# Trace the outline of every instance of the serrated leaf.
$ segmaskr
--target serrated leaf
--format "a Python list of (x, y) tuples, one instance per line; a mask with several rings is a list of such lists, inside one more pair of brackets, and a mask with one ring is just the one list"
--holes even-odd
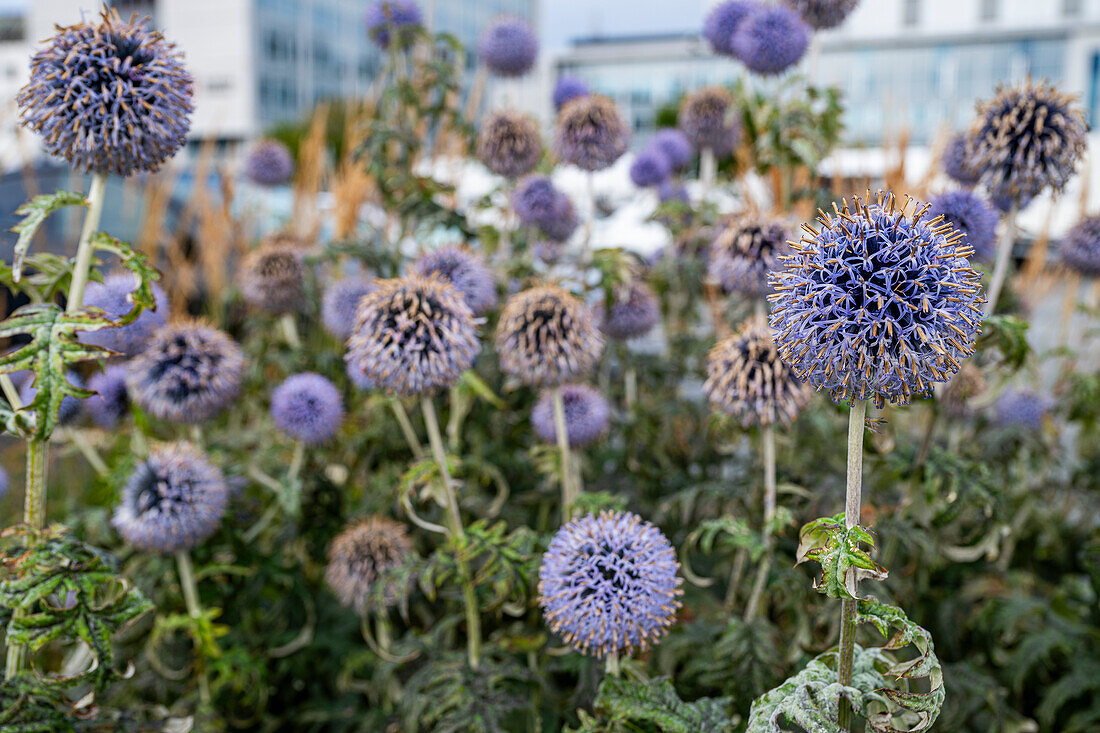
[(133, 306), (129, 312), (115, 319), (115, 323), (120, 326), (128, 325), (138, 318), (143, 310), (156, 310), (156, 304), (151, 285), (162, 278), (160, 272), (150, 265), (146, 255), (137, 251), (129, 244), (102, 232), (93, 236), (92, 245), (96, 251), (108, 252), (118, 257), (120, 266), (132, 272), (135, 276), (136, 284), (128, 297)]
[(862, 545), (874, 548), (874, 540), (869, 531), (859, 526), (846, 529), (844, 514), (839, 514), (833, 517), (820, 518), (804, 525), (800, 533), (800, 542), (797, 552), (797, 564), (808, 561), (815, 561), (821, 565), (822, 575), (814, 584), (814, 588), (830, 598), (843, 599), (855, 599), (848, 589), (848, 575), (854, 572), (857, 582), (865, 579), (882, 580), (887, 577), (886, 569), (874, 562)]
[(45, 194), (37, 196), (17, 209), (15, 214), (23, 216), (22, 221), (10, 230), (19, 235), (14, 247), (13, 262), (13, 278), (16, 283), (20, 281), (25, 257), (35, 233), (47, 217), (56, 210), (69, 206), (86, 205), (86, 200), (83, 195), (75, 192), (58, 191), (53, 194)]
[(732, 723), (726, 711), (730, 701), (726, 698), (704, 698), (691, 702), (682, 701), (668, 678), (656, 678), (647, 682), (640, 682), (607, 676), (600, 685), (595, 703), (595, 707), (601, 718), (609, 722), (631, 724), (630, 729), (636, 729), (638, 723), (650, 723), (661, 733), (721, 733), (732, 729)]

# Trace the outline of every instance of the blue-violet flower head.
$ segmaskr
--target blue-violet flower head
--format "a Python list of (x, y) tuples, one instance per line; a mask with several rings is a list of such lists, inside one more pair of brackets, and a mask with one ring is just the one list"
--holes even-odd
[(482, 256), (468, 248), (460, 246), (447, 246), (422, 253), (411, 265), (411, 271), (423, 277), (438, 276), (458, 290), (475, 316), (482, 316), (494, 308), (498, 302), (497, 289), (492, 270), (488, 266)]
[(321, 445), (333, 437), (342, 425), (344, 416), (343, 400), (337, 388), (327, 378), (315, 373), (308, 372), (290, 376), (272, 391), (270, 412), (277, 427), (287, 435), (309, 446)]

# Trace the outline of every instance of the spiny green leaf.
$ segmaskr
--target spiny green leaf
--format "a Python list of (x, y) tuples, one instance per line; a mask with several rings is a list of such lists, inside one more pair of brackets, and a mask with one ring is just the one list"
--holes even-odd
[[(650, 723), (661, 733), (719, 733), (732, 729), (732, 722), (726, 712), (730, 700), (724, 698), (704, 698), (691, 702), (682, 701), (668, 678), (656, 678), (647, 682), (640, 682), (607, 676), (600, 685), (594, 707), (601, 718), (613, 723), (622, 723), (624, 729), (636, 730), (639, 723)], [(574, 731), (580, 733), (597, 729), (590, 727), (583, 727)]]
[(96, 251), (110, 252), (118, 257), (120, 266), (131, 271), (135, 275), (136, 285), (128, 297), (133, 304), (130, 311), (115, 320), (117, 325), (122, 326), (129, 324), (138, 318), (143, 310), (156, 310), (156, 304), (151, 285), (161, 279), (161, 274), (149, 264), (148, 258), (145, 254), (135, 251), (129, 243), (123, 242), (101, 232), (93, 236), (92, 243)]
[(24, 216), (23, 220), (10, 230), (19, 235), (14, 247), (13, 262), (13, 278), (15, 282), (20, 282), (24, 259), (37, 229), (52, 212), (68, 206), (86, 205), (86, 200), (83, 195), (75, 192), (58, 191), (53, 194), (46, 194), (37, 196), (17, 209), (16, 214)]
[(822, 577), (814, 583), (815, 589), (831, 598), (852, 599), (857, 598), (849, 592), (847, 583), (848, 573), (855, 573), (857, 581), (866, 579), (883, 580), (887, 575), (886, 569), (875, 563), (861, 545), (867, 545), (874, 549), (874, 539), (867, 530), (859, 526), (846, 528), (843, 513), (832, 517), (820, 518), (804, 525), (800, 534), (800, 544), (797, 552), (798, 564), (813, 560), (822, 566)]

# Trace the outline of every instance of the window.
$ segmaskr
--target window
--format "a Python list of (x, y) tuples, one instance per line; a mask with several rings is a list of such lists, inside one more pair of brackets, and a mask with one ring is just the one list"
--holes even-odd
[(1078, 17), (1082, 14), (1083, 6), (1083, 0), (1062, 0), (1062, 12), (1065, 17)]
[(997, 19), (999, 11), (1000, 0), (981, 0), (979, 11), (979, 20), (984, 21), (993, 21)]
[(919, 23), (920, 13), (920, 0), (904, 0), (903, 13), (903, 25), (911, 27), (915, 26)]

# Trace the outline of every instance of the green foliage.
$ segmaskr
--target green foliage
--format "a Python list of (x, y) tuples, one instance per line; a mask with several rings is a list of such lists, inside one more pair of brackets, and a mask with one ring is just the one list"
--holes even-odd
[(843, 128), (841, 117), (843, 110), (839, 89), (807, 86), (801, 77), (792, 75), (785, 78), (772, 89), (752, 88), (742, 80), (735, 82), (734, 91), (742, 109), (742, 127), (758, 172), (763, 173), (774, 167), (789, 168), (795, 166), (805, 166), (812, 170), (824, 159), (838, 142)]
[(479, 606), (483, 611), (495, 609), (505, 603), (527, 604), (531, 595), (540, 557), (538, 551), (538, 537), (529, 528), (521, 527), (509, 533), (505, 522), (490, 523), (486, 520), (479, 520), (466, 528), (463, 540), (449, 540), (429, 557), (419, 577), (421, 589), (429, 598), (433, 598), (440, 588), (457, 585), (461, 567), (469, 567), (479, 598)]
[(503, 733), (517, 729), (515, 722), (524, 718), (523, 712), (530, 710), (536, 683), (530, 671), (510, 660), (483, 659), (477, 670), (472, 670), (462, 655), (443, 655), (428, 661), (409, 678), (404, 691), (402, 716), (406, 730), (421, 730), (433, 733), (457, 733), (461, 731), (482, 731), (486, 733)]
[(982, 321), (982, 333), (977, 342), (977, 348), (983, 352), (994, 351), (997, 355), (996, 363), (1006, 367), (1012, 371), (1017, 371), (1023, 367), (1032, 351), (1027, 339), (1029, 323), (1014, 315), (991, 315)]
[(53, 194), (46, 194), (37, 196), (17, 209), (15, 214), (23, 216), (23, 220), (11, 229), (19, 235), (14, 246), (12, 268), (12, 281), (17, 284), (22, 278), (24, 261), (36, 231), (51, 213), (65, 207), (88, 205), (85, 197), (80, 193), (58, 191)]
[(581, 727), (569, 729), (574, 733), (611, 733), (615, 731), (653, 731), (661, 733), (719, 733), (732, 730), (732, 722), (725, 711), (729, 703), (727, 699), (702, 699), (691, 702), (681, 701), (669, 679), (659, 678), (642, 682), (607, 676), (601, 684), (595, 702), (596, 717), (581, 712)]
[(13, 680), (6, 680), (0, 687), (0, 733), (67, 733), (75, 730), (67, 711), (67, 702), (60, 691), (29, 675), (22, 675)]
[(802, 527), (797, 555), (799, 563), (811, 560), (821, 565), (822, 575), (814, 584), (814, 588), (826, 596), (836, 599), (853, 599), (857, 597), (848, 590), (849, 574), (854, 573), (857, 582), (865, 579), (882, 580), (887, 576), (886, 569), (874, 562), (862, 545), (874, 548), (874, 540), (869, 531), (859, 526), (845, 528), (845, 515), (839, 514), (833, 517), (823, 517), (808, 523)]
[(156, 304), (151, 285), (161, 279), (160, 273), (150, 264), (147, 256), (134, 250), (131, 245), (116, 239), (104, 233), (98, 233), (92, 237), (92, 245), (95, 251), (109, 253), (117, 257), (120, 266), (132, 272), (135, 277), (135, 287), (128, 297), (133, 305), (130, 311), (115, 320), (116, 325), (121, 326), (131, 323), (138, 318), (143, 310), (156, 310)]

